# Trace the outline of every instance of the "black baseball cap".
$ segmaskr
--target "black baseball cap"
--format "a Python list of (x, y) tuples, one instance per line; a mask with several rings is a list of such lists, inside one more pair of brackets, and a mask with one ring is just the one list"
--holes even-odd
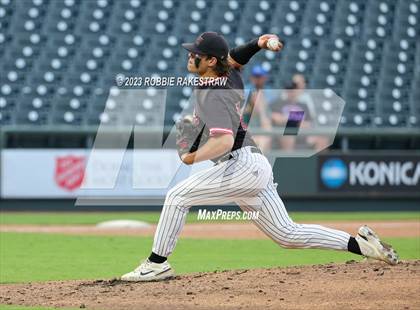
[(196, 54), (214, 56), (219, 58), (223, 60), (227, 58), (229, 51), (229, 47), (227, 42), (223, 36), (215, 32), (205, 32), (198, 36), (194, 43), (183, 43), (182, 46), (188, 51)]

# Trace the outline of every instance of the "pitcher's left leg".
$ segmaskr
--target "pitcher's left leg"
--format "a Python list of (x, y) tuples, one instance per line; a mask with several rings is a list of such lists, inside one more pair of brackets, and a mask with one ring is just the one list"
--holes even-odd
[(287, 248), (311, 248), (328, 249), (349, 251), (353, 253), (376, 259), (381, 260), (393, 265), (398, 262), (398, 255), (392, 247), (382, 242), (376, 234), (368, 226), (363, 226), (359, 229), (357, 237), (353, 237), (346, 232), (325, 227), (320, 225), (308, 224), (295, 224), (289, 216), (285, 207), (277, 192), (276, 187), (271, 183), (267, 188), (261, 191), (256, 198), (259, 203), (251, 205), (245, 200), (237, 201), (243, 210), (259, 210), (259, 217), (253, 221), (264, 233), (281, 246)]
[(307, 224), (297, 224), (290, 218), (285, 207), (274, 186), (270, 185), (268, 189), (262, 190), (257, 197), (259, 206), (257, 208), (254, 200), (254, 205), (248, 205), (246, 200), (242, 200), (240, 203), (241, 208), (245, 210), (259, 210), (259, 217), (253, 221), (256, 225), (261, 230), (273, 240), (281, 246), (287, 248), (317, 248), (324, 249), (347, 250), (348, 243), (351, 236), (345, 232), (317, 225)]

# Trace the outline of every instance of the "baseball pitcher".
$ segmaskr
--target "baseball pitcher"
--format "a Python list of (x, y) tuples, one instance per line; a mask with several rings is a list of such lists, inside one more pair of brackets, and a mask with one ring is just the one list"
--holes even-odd
[[(194, 43), (182, 44), (188, 51), (188, 71), (206, 79), (194, 91), (194, 114), (183, 119), (177, 125), (177, 144), (181, 160), (187, 165), (211, 159), (216, 164), (208, 169), (194, 174), (171, 189), (167, 194), (155, 235), (151, 255), (133, 271), (123, 275), (121, 279), (127, 281), (152, 281), (166, 279), (174, 276), (174, 272), (167, 259), (173, 251), (191, 206), (195, 205), (236, 203), (243, 211), (259, 211), (259, 217), (252, 222), (278, 245), (287, 248), (315, 248), (347, 251), (392, 264), (398, 263), (398, 257), (392, 247), (382, 242), (371, 228), (362, 225), (355, 238), (345, 232), (317, 225), (294, 223), (288, 214), (282, 201), (277, 192), (273, 178), (271, 165), (256, 145), (241, 118), (240, 107), (244, 99), (244, 85), (241, 75), (242, 67), (247, 64), (252, 57), (262, 49), (268, 49), (279, 53), (283, 46), (276, 35), (266, 34), (243, 45), (229, 50), (228, 44), (222, 35), (214, 32), (205, 32), (198, 37)], [(213, 83), (219, 79), (225, 79), (226, 83)]]

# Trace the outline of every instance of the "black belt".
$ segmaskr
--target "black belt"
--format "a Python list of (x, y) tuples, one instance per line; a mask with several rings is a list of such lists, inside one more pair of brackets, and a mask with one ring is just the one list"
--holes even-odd
[[(227, 154), (226, 154), (221, 158), (218, 160), (216, 164), (219, 164), (229, 160), (235, 157), (231, 154), (233, 153), (229, 153)], [(255, 147), (251, 147), (251, 153), (255, 153), (262, 154), (262, 152), (259, 148)], [(237, 150), (239, 150), (238, 148)]]

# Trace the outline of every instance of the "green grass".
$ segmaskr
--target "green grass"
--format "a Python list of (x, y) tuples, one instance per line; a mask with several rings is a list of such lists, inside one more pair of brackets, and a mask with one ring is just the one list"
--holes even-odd
[[(152, 244), (152, 238), (146, 237), (74, 236), (40, 234), (0, 233), (0, 283), (10, 283), (34, 281), (111, 278), (122, 274), (135, 267), (139, 261), (148, 255)], [(360, 257), (346, 252), (315, 250), (284, 250), (269, 240), (208, 240), (180, 239), (175, 253), (171, 257), (171, 262), (178, 274), (229, 269), (256, 268), (336, 262), (342, 262), (349, 259), (360, 259)], [(131, 219), (157, 223), (160, 212), (72, 212), (60, 213), (44, 212), (0, 212), (0, 224), (65, 225), (87, 225), (114, 219)], [(296, 221), (349, 221), (420, 220), (420, 212), (291, 212), (291, 217)], [(388, 238), (387, 241), (394, 245), (402, 259), (420, 259), (420, 238)], [(9, 310), (52, 310), (55, 308), (37, 307), (28, 307), (12, 305), (0, 305), (0, 309)], [(189, 213), (187, 222), (198, 222), (196, 213)]]
[[(145, 237), (74, 236), (43, 234), (0, 233), (0, 283), (55, 280), (111, 278), (123, 274), (136, 266), (140, 259), (144, 258), (149, 254), (153, 238)], [(288, 250), (280, 248), (270, 240), (212, 240), (180, 239), (176, 250), (170, 260), (178, 274), (195, 272), (232, 269), (253, 268), (336, 262), (341, 262), (351, 259), (359, 259), (358, 256), (345, 252), (318, 250)], [(420, 259), (420, 240), (416, 238), (389, 238), (385, 240), (390, 242), (398, 251), (402, 259)]]
[[(145, 221), (151, 223), (157, 223), (160, 215), (159, 212), (78, 212), (71, 213), (69, 212), (63, 213), (36, 212), (0, 212), (0, 224), (21, 224), (44, 225), (82, 225), (95, 224), (102, 221), (117, 219), (128, 219)], [(293, 212), (289, 215), (296, 221), (318, 221), (322, 220), (337, 221), (359, 221), (364, 220), (368, 221), (399, 220), (420, 220), (420, 212)], [(197, 217), (197, 213), (192, 212), (188, 215), (187, 222), (198, 222)], [(206, 221), (214, 223), (215, 221)], [(205, 221), (199, 221), (205, 223)]]

